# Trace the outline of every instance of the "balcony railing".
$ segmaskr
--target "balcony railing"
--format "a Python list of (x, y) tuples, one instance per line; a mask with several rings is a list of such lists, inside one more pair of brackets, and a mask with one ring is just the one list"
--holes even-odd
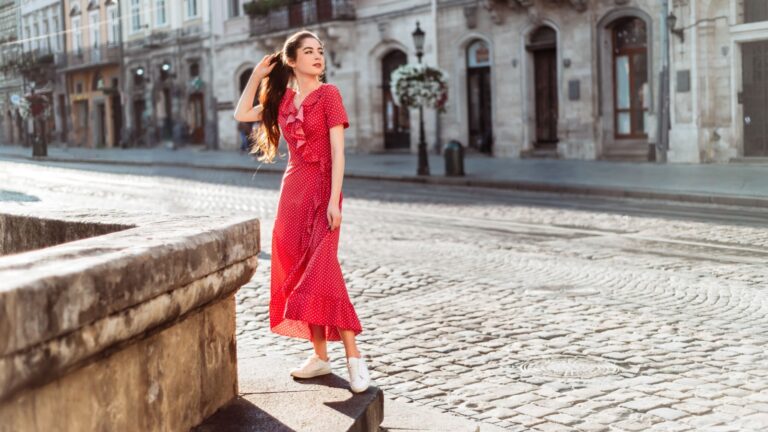
[(93, 66), (99, 66), (111, 64), (118, 64), (120, 61), (120, 47), (116, 44), (104, 45), (95, 48), (86, 49), (78, 52), (71, 52), (67, 53), (67, 68), (72, 69), (85, 68)]
[(254, 36), (326, 22), (344, 20), (355, 20), (354, 4), (353, 0), (309, 0), (270, 10), (267, 16), (258, 16), (250, 19), (250, 34)]

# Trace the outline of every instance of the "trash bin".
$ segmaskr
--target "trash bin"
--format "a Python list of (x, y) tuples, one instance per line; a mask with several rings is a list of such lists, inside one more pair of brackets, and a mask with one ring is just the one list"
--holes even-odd
[(445, 165), (445, 172), (446, 176), (464, 176), (464, 147), (457, 141), (452, 139), (446, 146), (444, 151)]

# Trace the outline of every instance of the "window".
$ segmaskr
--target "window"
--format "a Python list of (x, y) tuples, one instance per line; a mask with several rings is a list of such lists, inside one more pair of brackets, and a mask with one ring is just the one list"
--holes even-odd
[(118, 11), (116, 6), (113, 5), (108, 7), (107, 11), (108, 17), (108, 44), (117, 44), (119, 37), (119, 20)]
[(46, 51), (50, 51), (50, 29), (48, 21), (47, 20), (43, 22), (43, 33), (44, 37), (41, 41), (43, 50)]
[(156, 0), (156, 8), (157, 12), (156, 19), (156, 26), (163, 26), (167, 24), (166, 0)]
[(55, 52), (59, 52), (60, 51), (60, 47), (59, 42), (61, 36), (59, 33), (59, 18), (55, 15), (52, 20), (53, 26), (53, 36), (52, 40), (53, 42), (52, 47)]
[(490, 53), (489, 48), (486, 42), (479, 39), (471, 44), (468, 49), (467, 62), (468, 68), (490, 66)]
[(32, 47), (36, 50), (40, 48), (40, 42), (41, 40), (40, 35), (39, 26), (36, 22), (33, 27), (32, 43)]
[(140, 0), (131, 0), (131, 28), (132, 32), (137, 32), (141, 30)]
[(81, 19), (80, 15), (72, 18), (73, 40), (73, 51), (80, 52), (82, 47), (82, 38)]
[(28, 24), (25, 28), (24, 32), (26, 36), (26, 37), (24, 41), (24, 48), (28, 50), (29, 48), (30, 50), (31, 42), (31, 30), (29, 25)]
[(240, 1), (238, 0), (228, 0), (229, 8), (229, 17), (232, 18), (239, 16), (240, 16)]
[(99, 13), (97, 9), (89, 13), (89, 21), (91, 45), (94, 48), (98, 48), (100, 44), (100, 30), (101, 24), (99, 18)]
[(187, 18), (191, 18), (199, 16), (198, 15), (198, 1), (196, 0), (186, 0), (187, 4), (186, 15), (187, 13)]
[(768, 2), (765, 0), (744, 0), (744, 22), (747, 23), (763, 21), (768, 21)]
[(648, 108), (647, 85), (648, 80), (647, 65), (647, 38), (645, 22), (637, 18), (623, 19), (616, 23), (613, 29), (613, 58), (614, 92), (615, 134), (617, 138), (646, 138), (645, 125)]

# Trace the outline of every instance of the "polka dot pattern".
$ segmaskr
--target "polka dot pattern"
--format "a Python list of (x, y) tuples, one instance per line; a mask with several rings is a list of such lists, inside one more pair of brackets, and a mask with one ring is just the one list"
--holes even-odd
[[(331, 149), (329, 128), (340, 124), (348, 129), (349, 123), (340, 92), (334, 85), (324, 83), (307, 95), (297, 109), (294, 101), (296, 93), (288, 87), (279, 107), (278, 122), (283, 136), (288, 144), (289, 159), (281, 184), (280, 196), (272, 235), (270, 319), (271, 330), (277, 334), (311, 340), (310, 324), (325, 326), (325, 339), (331, 341), (341, 340), (338, 329), (352, 330), (358, 335), (362, 330), (357, 314), (350, 300), (337, 256), (340, 228), (330, 231), (326, 215), (331, 186)], [(338, 201), (341, 210), (343, 198), (343, 191)]]

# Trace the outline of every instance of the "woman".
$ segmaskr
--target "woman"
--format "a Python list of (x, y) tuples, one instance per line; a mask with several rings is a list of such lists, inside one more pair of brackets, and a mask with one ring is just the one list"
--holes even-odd
[[(323, 44), (315, 34), (301, 30), (288, 38), (281, 51), (264, 57), (254, 69), (235, 110), (235, 120), (243, 122), (261, 121), (253, 136), (255, 142), (252, 153), (260, 153), (259, 161), (274, 162), (281, 134), (288, 143), (289, 155), (288, 165), (282, 179), (279, 202), (272, 233), (270, 329), (277, 334), (307, 339), (313, 343), (314, 353), (299, 367), (290, 372), (296, 378), (308, 378), (331, 373), (326, 341), (343, 340), (352, 392), (364, 392), (370, 384), (369, 371), (356, 345), (355, 337), (362, 329), (354, 308), (350, 301), (337, 257), (343, 195), (341, 190), (344, 170), (344, 129), (350, 125), (337, 87), (319, 81), (325, 66)], [(260, 83), (259, 105), (253, 107), (254, 96)]]

